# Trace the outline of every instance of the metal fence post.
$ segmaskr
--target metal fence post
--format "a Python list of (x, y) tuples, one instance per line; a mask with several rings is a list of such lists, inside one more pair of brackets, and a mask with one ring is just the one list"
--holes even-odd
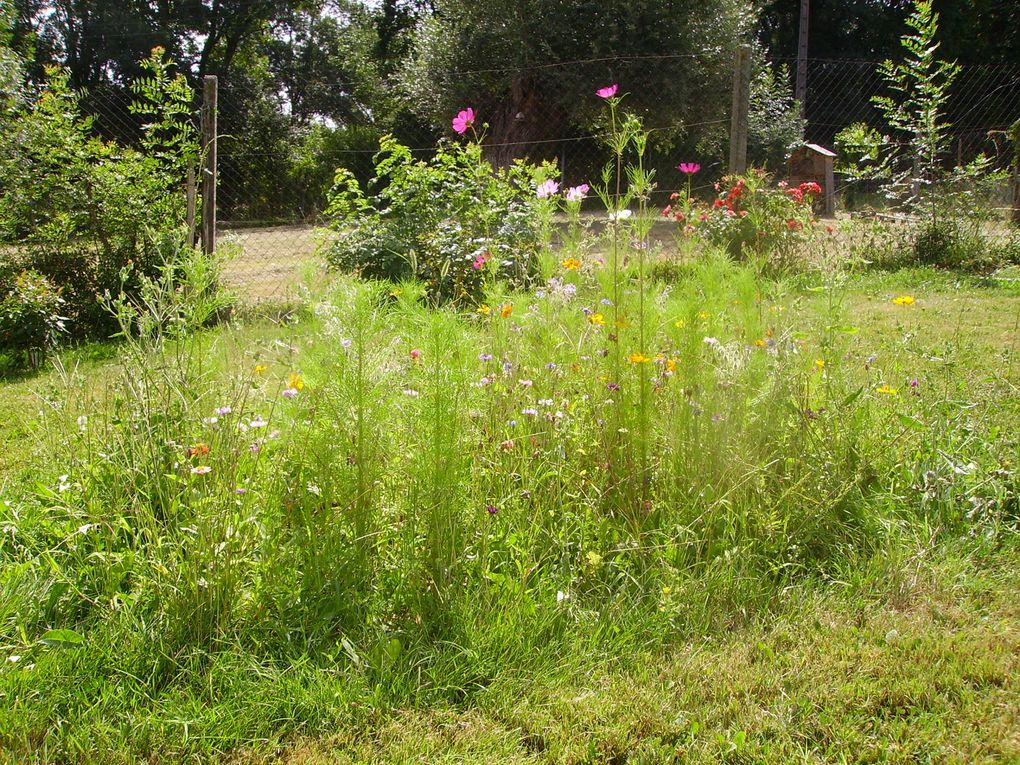
[(751, 65), (751, 45), (742, 44), (737, 47), (735, 58), (733, 94), (730, 135), (729, 172), (735, 174), (741, 174), (746, 171)]
[(203, 253), (214, 253), (216, 246), (216, 197), (217, 175), (217, 113), (218, 79), (213, 75), (206, 75), (204, 79), (201, 116), (203, 163), (202, 184), (202, 221), (201, 240)]

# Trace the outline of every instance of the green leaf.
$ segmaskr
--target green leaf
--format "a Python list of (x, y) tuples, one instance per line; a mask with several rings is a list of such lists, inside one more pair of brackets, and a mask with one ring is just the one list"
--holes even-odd
[(904, 426), (919, 430), (925, 430), (926, 428), (925, 424), (918, 419), (902, 413), (897, 413), (897, 418)]
[(39, 638), (38, 642), (50, 647), (67, 648), (81, 645), (85, 640), (82, 636), (70, 629), (58, 629), (49, 631)]

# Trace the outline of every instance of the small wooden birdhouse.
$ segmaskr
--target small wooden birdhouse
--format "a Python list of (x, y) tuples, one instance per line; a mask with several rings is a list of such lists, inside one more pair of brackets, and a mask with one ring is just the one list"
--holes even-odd
[(788, 160), (788, 171), (790, 185), (798, 185), (805, 182), (816, 182), (822, 189), (822, 193), (814, 202), (814, 213), (830, 217), (835, 216), (835, 192), (834, 163), (835, 153), (817, 144), (807, 143), (794, 150)]

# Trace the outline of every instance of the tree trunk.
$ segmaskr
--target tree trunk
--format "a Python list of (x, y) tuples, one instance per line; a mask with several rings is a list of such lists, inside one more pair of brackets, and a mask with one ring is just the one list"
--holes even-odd
[(487, 121), (490, 129), (484, 142), (485, 156), (494, 167), (501, 168), (511, 165), (515, 159), (528, 159), (533, 161), (557, 158), (559, 151), (559, 142), (569, 118), (563, 109), (544, 101), (534, 82), (526, 78), (519, 76), (514, 78), (510, 92), (486, 111), (491, 115)]

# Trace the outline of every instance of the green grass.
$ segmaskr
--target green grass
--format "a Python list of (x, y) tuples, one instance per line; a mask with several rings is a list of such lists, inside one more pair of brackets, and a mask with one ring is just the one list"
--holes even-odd
[[(1019, 758), (1017, 664), (1020, 653), (1017, 530), (1020, 290), (1013, 284), (923, 270), (776, 281), (708, 256), (638, 295), (637, 262), (623, 270), (620, 305), (601, 305), (614, 286), (604, 270), (559, 275), (577, 284), (578, 296), (488, 293), (489, 314), (422, 308), (413, 285), (377, 288), (342, 278), (309, 309), (277, 321), (257, 320), (68, 354), (60, 367), (6, 382), (0, 392), (0, 749), (11, 761), (464, 762), (1007, 762)], [(183, 293), (161, 295), (171, 314), (200, 325), (201, 312)]]

